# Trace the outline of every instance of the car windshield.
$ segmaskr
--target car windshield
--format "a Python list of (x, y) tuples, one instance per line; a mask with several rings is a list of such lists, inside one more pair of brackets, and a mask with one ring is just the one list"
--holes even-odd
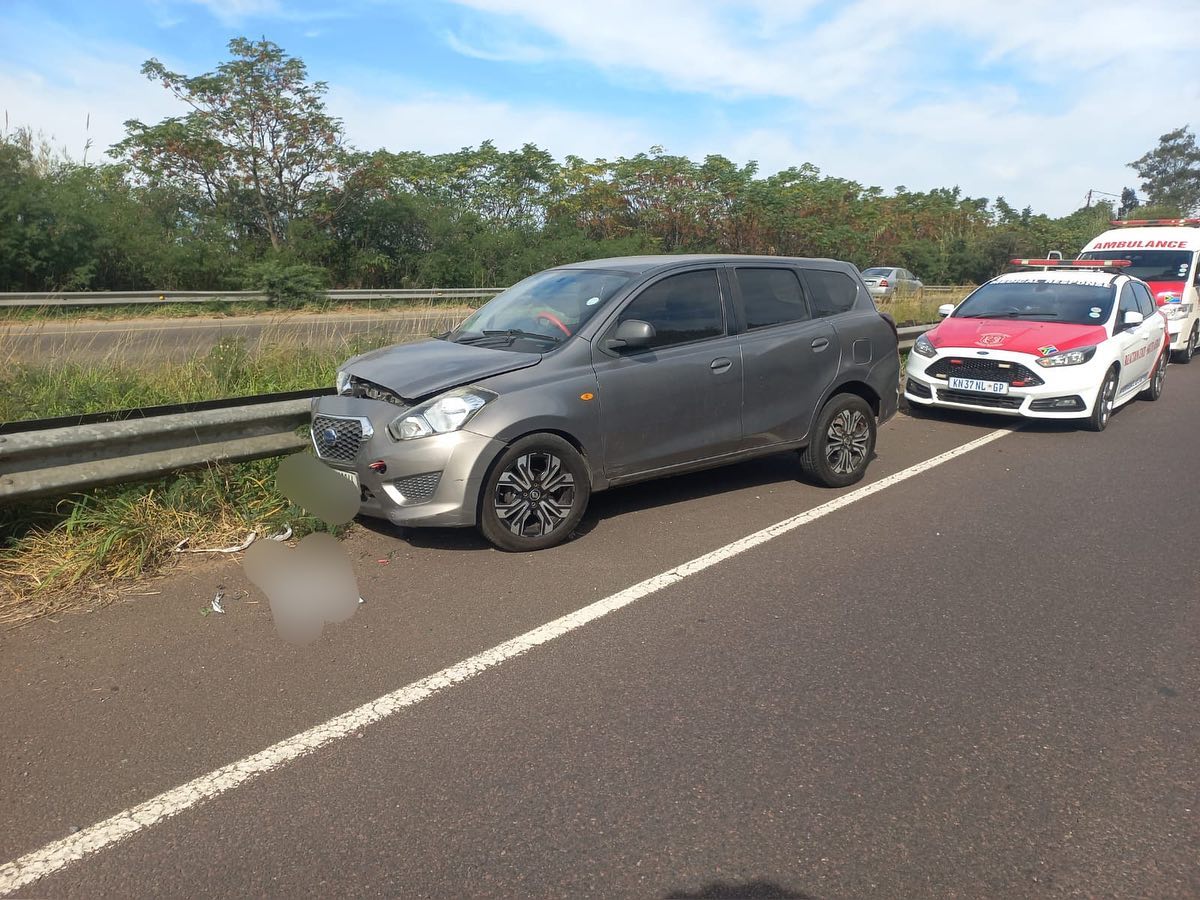
[(1113, 286), (1073, 281), (1065, 277), (1060, 279), (1052, 278), (1034, 278), (992, 282), (981, 287), (968, 297), (952, 314), (956, 318), (1030, 319), (1072, 324), (1093, 325), (1104, 323), (1110, 314), (1116, 291)]
[(1118, 259), (1129, 260), (1133, 265), (1121, 269), (1121, 273), (1146, 281), (1181, 281), (1187, 278), (1192, 256), (1192, 251), (1162, 250), (1105, 250), (1083, 252), (1079, 259)]
[(445, 338), (455, 342), (485, 345), (502, 349), (541, 350), (549, 349), (571, 337), (633, 277), (629, 272), (592, 269), (556, 269), (535, 274), (504, 291), (470, 316)]
[(862, 271), (861, 275), (868, 276), (886, 276), (890, 274), (891, 270), (890, 268), (873, 267)]

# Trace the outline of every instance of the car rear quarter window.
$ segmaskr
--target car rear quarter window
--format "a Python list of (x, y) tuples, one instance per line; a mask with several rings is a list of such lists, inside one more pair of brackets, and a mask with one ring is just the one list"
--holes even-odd
[(854, 306), (858, 291), (858, 284), (843, 272), (814, 269), (805, 269), (805, 277), (810, 287), (810, 302), (814, 317), (830, 316), (848, 311)]
[(800, 281), (793, 270), (781, 268), (737, 268), (736, 277), (740, 290), (748, 329), (755, 329), (809, 319), (810, 314)]
[(647, 349), (660, 348), (719, 336), (725, 333), (721, 297), (715, 268), (669, 276), (647, 287), (634, 298), (619, 315), (616, 325), (629, 320), (639, 320), (652, 324), (655, 334)]

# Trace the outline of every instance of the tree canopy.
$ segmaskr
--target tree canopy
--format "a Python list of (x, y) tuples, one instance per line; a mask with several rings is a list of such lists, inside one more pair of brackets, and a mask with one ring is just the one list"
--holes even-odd
[[(1115, 210), (1107, 201), (1056, 219), (1012, 206), (1005, 200), (966, 196), (957, 186), (915, 192), (902, 185), (890, 191), (824, 173), (806, 162), (770, 175), (715, 154), (698, 161), (654, 147), (630, 157), (558, 160), (534, 144), (504, 151), (490, 141), (441, 155), (407, 150), (356, 151), (346, 145), (341, 123), (324, 108), (325, 84), (309, 80), (305, 64), (270, 42), (237, 38), (229, 43), (230, 58), (202, 76), (181, 76), (152, 58), (142, 70), (180, 99), (189, 111), (154, 124), (127, 121), (127, 136), (110, 150), (113, 162), (86, 165), (53, 155), (26, 129), (0, 136), (0, 290), (211, 289), (258, 287), (281, 271), (308, 273), (310, 282), (349, 287), (503, 286), (545, 267), (575, 260), (650, 252), (721, 252), (833, 257), (864, 265), (903, 265), (928, 283), (978, 283), (1000, 272), (1010, 258), (1059, 250), (1069, 256), (1106, 227)], [(1163, 136), (1160, 146), (1135, 163), (1151, 204), (1176, 203), (1182, 212), (1195, 206), (1196, 157), (1194, 137), (1184, 128)], [(1133, 208), (1137, 198), (1129, 190), (1120, 197), (1123, 213)]]

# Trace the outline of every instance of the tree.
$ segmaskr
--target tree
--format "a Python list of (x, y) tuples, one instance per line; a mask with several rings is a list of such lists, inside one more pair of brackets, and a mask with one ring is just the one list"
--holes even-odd
[(212, 209), (226, 217), (235, 228), (265, 234), (276, 251), (285, 245), (289, 224), (300, 215), (307, 202), (340, 174), (345, 158), (341, 121), (326, 114), (323, 98), (327, 86), (321, 82), (308, 83), (306, 65), (271, 42), (235, 38), (228, 46), (232, 59), (219, 65), (216, 71), (192, 77), (172, 72), (156, 59), (147, 60), (141, 71), (151, 80), (161, 84), (192, 110), (182, 117), (170, 117), (152, 126), (135, 119), (125, 122), (127, 137), (110, 149), (149, 181), (187, 187)]
[(1195, 136), (1186, 125), (1161, 136), (1157, 147), (1128, 165), (1143, 179), (1142, 187), (1151, 205), (1169, 207), (1186, 216), (1200, 211), (1200, 149), (1196, 143)]
[(1122, 191), (1120, 197), (1120, 206), (1117, 214), (1118, 218), (1126, 218), (1132, 211), (1140, 206), (1141, 202), (1133, 189), (1129, 187), (1125, 187)]

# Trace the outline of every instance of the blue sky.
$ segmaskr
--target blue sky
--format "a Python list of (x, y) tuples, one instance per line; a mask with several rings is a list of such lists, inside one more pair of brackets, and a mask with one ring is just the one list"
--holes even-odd
[(571, 0), (89, 0), (0, 0), (0, 104), (10, 128), (25, 124), (50, 135), (73, 156), (93, 159), (123, 135), (122, 122), (132, 117), (152, 122), (178, 111), (168, 94), (139, 75), (140, 64), (152, 56), (186, 75), (211, 70), (223, 59), (231, 37), (268, 38), (307, 63), (311, 76), (329, 83), (328, 110), (343, 119), (350, 142), (362, 149), (449, 151), (490, 139), (506, 149), (531, 141), (558, 157), (611, 158), (646, 151), (653, 145), (697, 159), (714, 152), (742, 163), (756, 159), (763, 174), (811, 162), (824, 173), (891, 190), (957, 186), (969, 196), (1005, 197), (1012, 205), (1059, 216), (1081, 206), (1089, 189), (1116, 193), (1138, 181), (1126, 164), (1151, 148), (1165, 131), (1200, 120), (1200, 87), (1190, 44), (1200, 32), (1200, 1), (1060, 2), (957, 0), (867, 0), (831, 3), (814, 0), (606, 0), (602, 3)]

